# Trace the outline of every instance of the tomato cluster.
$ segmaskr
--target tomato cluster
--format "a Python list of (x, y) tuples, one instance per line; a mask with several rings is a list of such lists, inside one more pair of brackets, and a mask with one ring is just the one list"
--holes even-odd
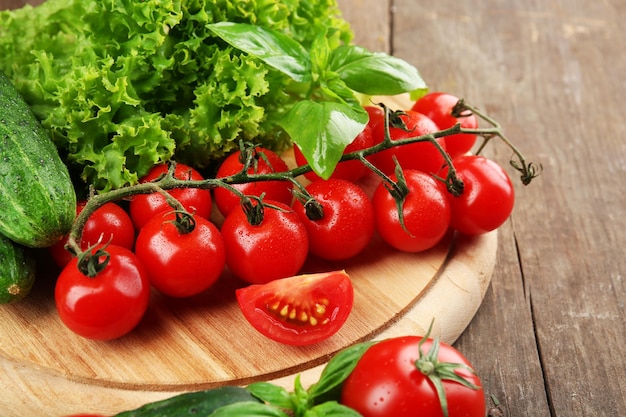
[[(325, 274), (297, 276), (309, 256), (338, 262), (360, 255), (376, 233), (392, 247), (402, 251), (419, 252), (435, 247), (450, 230), (468, 234), (486, 233), (499, 227), (508, 217), (513, 207), (513, 187), (507, 174), (495, 161), (469, 153), (477, 137), (464, 133), (395, 147), (368, 156), (366, 162), (355, 160), (341, 162), (327, 181), (308, 171), (298, 187), (293, 181), (261, 178), (266, 174), (288, 173), (288, 165), (276, 153), (259, 147), (247, 147), (225, 158), (216, 173), (222, 184), (214, 189), (192, 186), (172, 189), (167, 193), (156, 192), (133, 195), (126, 210), (112, 201), (92, 212), (84, 227), (80, 246), (85, 253), (73, 260), (61, 243), (50, 250), (62, 270), (54, 294), (61, 319), (71, 330), (85, 337), (106, 340), (123, 336), (137, 324), (147, 309), (150, 287), (170, 297), (190, 297), (209, 289), (227, 268), (248, 286), (237, 291), (237, 299), (246, 319), (263, 334), (277, 341), (294, 345), (314, 343), (326, 339), (340, 328), (352, 307), (352, 288), (348, 275), (341, 271)], [(388, 114), (379, 106), (366, 106), (371, 121), (344, 153), (365, 150), (386, 140), (396, 141), (434, 133), (458, 123), (471, 128), (478, 126), (473, 115), (451, 116), (457, 98), (443, 93), (431, 93), (416, 101), (412, 108), (395, 114), (386, 136)], [(174, 178), (202, 182), (203, 176), (188, 165), (176, 164)], [(465, 187), (459, 196), (446, 188), (450, 167), (444, 155), (451, 159), (455, 174)], [(168, 171), (168, 165), (158, 165), (140, 182), (147, 183), (163, 177)], [(296, 145), (293, 153), (298, 166), (307, 164)], [(274, 302), (258, 302), (273, 297)], [(86, 203), (78, 205), (79, 214)]]

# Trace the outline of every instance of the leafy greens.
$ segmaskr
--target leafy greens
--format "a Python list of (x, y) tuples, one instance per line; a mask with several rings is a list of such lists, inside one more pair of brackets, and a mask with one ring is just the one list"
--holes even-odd
[(225, 0), (49, 0), (39, 6), (0, 12), (0, 69), (9, 76), (48, 131), (74, 175), (101, 192), (135, 183), (155, 164), (174, 158), (200, 169), (239, 147), (240, 140), (249, 141), (280, 151), (293, 141), (298, 143), (315, 171), (325, 177), (329, 176), (345, 148), (364, 127), (368, 117), (353, 92), (368, 94), (395, 94), (425, 87), (415, 68), (398, 59), (350, 45), (352, 32), (341, 16), (335, 0), (247, 0), (243, 1)]

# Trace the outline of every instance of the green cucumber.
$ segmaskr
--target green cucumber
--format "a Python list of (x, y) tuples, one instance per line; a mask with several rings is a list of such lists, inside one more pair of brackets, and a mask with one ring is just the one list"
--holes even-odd
[(226, 386), (202, 391), (180, 394), (171, 398), (147, 404), (135, 410), (122, 412), (113, 417), (173, 417), (208, 416), (219, 408), (231, 404), (241, 402), (261, 402), (246, 389), (241, 387), (231, 386)]
[(62, 161), (56, 147), (19, 93), (6, 75), (0, 72), (0, 233), (20, 244), (30, 247), (48, 247), (60, 240), (68, 231), (76, 215), (76, 194), (67, 167)]
[(31, 290), (35, 277), (35, 262), (34, 258), (27, 256), (26, 249), (0, 234), (0, 304), (9, 304), (20, 300), (26, 296)]

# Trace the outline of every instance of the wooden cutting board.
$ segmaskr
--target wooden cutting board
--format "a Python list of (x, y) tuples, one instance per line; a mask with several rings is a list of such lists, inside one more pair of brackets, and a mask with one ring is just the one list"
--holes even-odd
[[(376, 236), (363, 253), (354, 259), (339, 263), (310, 259), (305, 268), (306, 272), (344, 269), (351, 277), (355, 291), (355, 303), (352, 313), (340, 332), (325, 342), (308, 347), (290, 347), (268, 340), (250, 327), (239, 311), (233, 291), (244, 284), (226, 273), (212, 289), (193, 298), (181, 300), (166, 298), (154, 292), (146, 317), (130, 335), (111, 342), (90, 341), (75, 335), (65, 328), (58, 318), (53, 301), (54, 267), (42, 272), (30, 296), (19, 304), (0, 307), (0, 407), (3, 416), (60, 416), (81, 412), (112, 414), (182, 392), (226, 385), (242, 385), (267, 379), (291, 389), (294, 374), (301, 374), (305, 386), (315, 381), (324, 363), (337, 351), (358, 341), (409, 334), (423, 334), (434, 318), (434, 335), (451, 344), (460, 335), (476, 312), (488, 287), (495, 260), (497, 232), (477, 237), (449, 235), (436, 247), (424, 253), (411, 254), (394, 251)], [(376, 183), (365, 184), (370, 191)]]

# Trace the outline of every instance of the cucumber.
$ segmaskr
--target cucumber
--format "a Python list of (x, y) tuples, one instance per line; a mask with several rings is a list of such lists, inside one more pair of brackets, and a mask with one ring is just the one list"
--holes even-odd
[(60, 240), (69, 230), (76, 214), (76, 194), (67, 167), (62, 161), (56, 147), (19, 93), (6, 75), (0, 72), (0, 233), (18, 243), (28, 247), (48, 247)]
[(35, 279), (35, 263), (34, 258), (27, 256), (26, 249), (0, 234), (0, 304), (9, 304), (20, 300), (26, 296), (30, 291)]
[(231, 386), (225, 386), (223, 387), (201, 391), (180, 394), (171, 398), (147, 404), (135, 410), (122, 412), (113, 417), (191, 417), (208, 416), (217, 409), (223, 406), (239, 402), (261, 402), (246, 389), (241, 387)]

